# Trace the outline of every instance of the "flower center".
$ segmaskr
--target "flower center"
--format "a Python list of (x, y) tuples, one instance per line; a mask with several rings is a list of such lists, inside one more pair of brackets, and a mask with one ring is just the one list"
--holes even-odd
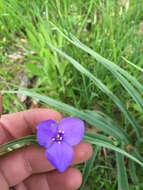
[(64, 137), (64, 131), (60, 130), (59, 129), (57, 136), (53, 138), (52, 137), (53, 142), (58, 142), (60, 145), (61, 141), (63, 141)]

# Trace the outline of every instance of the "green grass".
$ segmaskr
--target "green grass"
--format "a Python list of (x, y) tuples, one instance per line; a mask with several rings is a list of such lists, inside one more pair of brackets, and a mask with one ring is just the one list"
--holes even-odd
[[(32, 92), (47, 96), (70, 105), (80, 110), (88, 110), (99, 111), (108, 115), (101, 116), (96, 113), (95, 120), (91, 122), (91, 118), (87, 118), (87, 122), (92, 126), (98, 121), (95, 126), (99, 129), (99, 133), (109, 136), (108, 132), (104, 125), (109, 125), (113, 136), (120, 140), (125, 140), (125, 145), (128, 141), (124, 135), (123, 128), (131, 140), (130, 142), (136, 147), (136, 137), (138, 137), (138, 151), (142, 153), (141, 143), (139, 137), (142, 141), (142, 119), (143, 121), (142, 110), (143, 102), (142, 97), (143, 87), (134, 80), (131, 80), (125, 71), (132, 75), (142, 84), (142, 73), (131, 65), (127, 63), (123, 57), (129, 60), (137, 66), (142, 67), (143, 57), (142, 53), (143, 35), (142, 31), (143, 27), (142, 21), (143, 17), (143, 3), (141, 0), (135, 1), (120, 0), (116, 1), (112, 0), (89, 0), (91, 1), (79, 0), (75, 1), (69, 0), (58, 1), (38, 0), (20, 0), (0, 0), (0, 62), (1, 66), (0, 71), (0, 88), (4, 90), (15, 90), (28, 88)], [(107, 158), (108, 162), (106, 166), (102, 149), (97, 154), (96, 159), (89, 174), (88, 180), (82, 189), (87, 190), (117, 189), (117, 187), (128, 189), (128, 184), (126, 180), (120, 180), (121, 174), (126, 174), (126, 169), (130, 189), (137, 190), (142, 188), (142, 168), (136, 165), (127, 166), (128, 162), (124, 162), (122, 157), (107, 150)], [(10, 94), (4, 94), (4, 113), (14, 112), (29, 108), (33, 106), (33, 99), (27, 99), (23, 102), (21, 97)], [(136, 185), (132, 178), (135, 170), (139, 181)], [(116, 162), (122, 166), (120, 171), (118, 166), (118, 176), (117, 178)], [(45, 106), (45, 103), (38, 102), (35, 106)], [(95, 53), (96, 52), (110, 61), (104, 60)], [(123, 69), (114, 68), (111, 62)], [(73, 36), (80, 40), (84, 44), (80, 44)], [(93, 52), (85, 46), (91, 47), (95, 52)], [(80, 169), (82, 170), (84, 166), (81, 164)], [(139, 133), (136, 129), (138, 125)], [(104, 83), (104, 87), (100, 84)]]

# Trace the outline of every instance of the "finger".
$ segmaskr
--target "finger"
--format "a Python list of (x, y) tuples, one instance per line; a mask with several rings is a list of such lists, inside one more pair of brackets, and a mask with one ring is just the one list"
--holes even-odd
[(0, 92), (0, 117), (1, 119), (2, 111), (2, 96)]
[(0, 120), (0, 144), (2, 144), (17, 138), (21, 138), (21, 137), (29, 135), (35, 133), (36, 129), (35, 126), (42, 121), (45, 120), (51, 119), (57, 121), (61, 120), (61, 115), (57, 112), (53, 110), (49, 109), (32, 109), (30, 110), (21, 112), (5, 115), (2, 116)]
[(80, 171), (75, 168), (68, 168), (64, 173), (60, 173), (56, 171), (51, 172), (43, 174), (38, 175), (34, 175), (25, 180), (24, 182), (16, 186), (15, 187), (16, 190), (27, 190), (25, 189), (32, 190), (69, 190), (75, 190), (79, 188), (81, 184), (82, 180), (82, 177)]
[(38, 175), (35, 175), (28, 178), (28, 179), (21, 183), (16, 185), (15, 187), (14, 185), (14, 189), (17, 190), (51, 190), (49, 187), (46, 177), (46, 175), (42, 174)]
[(0, 173), (0, 186), (2, 190), (9, 190), (9, 186), (4, 176)]
[[(41, 173), (53, 170), (54, 169), (53, 167), (46, 158), (45, 155), (45, 149), (40, 147), (33, 146), (29, 146), (29, 147), (17, 150), (6, 155), (0, 158), (0, 170), (2, 174), (6, 180), (10, 187), (11, 186), (18, 184), (31, 175), (37, 173)], [(72, 164), (75, 164), (83, 162), (88, 159), (91, 155), (92, 153), (92, 149), (90, 144), (84, 142), (80, 142), (77, 146), (74, 147), (74, 158)]]
[(56, 171), (51, 172), (47, 174), (47, 178), (50, 189), (51, 190), (75, 190), (79, 188), (82, 182), (82, 176), (80, 172), (80, 171), (75, 168), (69, 168), (69, 169), (64, 172), (65, 173), (60, 173)]

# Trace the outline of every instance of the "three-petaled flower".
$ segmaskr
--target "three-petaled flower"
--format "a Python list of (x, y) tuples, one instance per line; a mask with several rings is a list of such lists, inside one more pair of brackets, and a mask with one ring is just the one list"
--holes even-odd
[(68, 117), (63, 119), (59, 122), (59, 126), (55, 121), (51, 120), (47, 120), (43, 121), (39, 124), (36, 126), (37, 130), (37, 139), (40, 145), (46, 148), (46, 152), (45, 153), (47, 158), (51, 163), (59, 172), (63, 172), (68, 168), (71, 163), (73, 159), (73, 154), (74, 154), (72, 146), (74, 146), (79, 143), (82, 139), (84, 135), (84, 122), (81, 120), (77, 118), (72, 117)]

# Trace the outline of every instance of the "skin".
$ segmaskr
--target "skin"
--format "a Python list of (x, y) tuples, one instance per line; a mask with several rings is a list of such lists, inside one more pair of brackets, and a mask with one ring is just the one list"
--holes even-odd
[[(75, 190), (79, 188), (82, 182), (82, 177), (80, 171), (75, 168), (71, 168), (67, 169), (64, 173), (60, 173), (54, 169), (52, 165), (48, 161), (45, 156), (45, 149), (41, 147), (33, 146), (27, 146), (29, 147), (22, 148), (9, 153), (1, 157), (0, 158), (0, 185), (1, 189), (5, 190), (9, 190), (9, 187), (13, 187), (17, 190)], [(0, 120), (0, 144), (8, 142), (12, 140), (36, 133), (36, 128), (35, 126), (43, 120), (51, 119), (56, 121), (60, 121), (62, 119), (61, 115), (57, 112), (53, 110), (49, 109), (34, 109), (30, 110), (7, 115), (3, 115)], [(81, 163), (89, 159), (92, 154), (92, 148), (90, 144), (85, 142), (80, 142), (77, 146), (73, 147), (74, 149), (74, 157), (72, 165), (76, 164)]]

